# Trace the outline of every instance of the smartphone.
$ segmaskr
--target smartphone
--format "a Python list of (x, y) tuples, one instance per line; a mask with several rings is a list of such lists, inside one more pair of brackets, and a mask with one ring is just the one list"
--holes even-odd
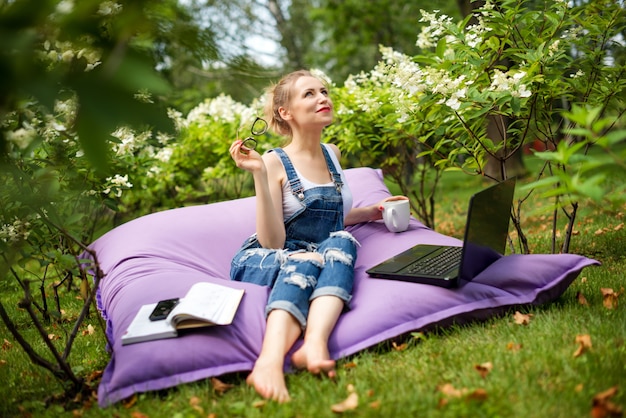
[(166, 319), (169, 314), (172, 310), (179, 302), (179, 298), (174, 298), (172, 299), (163, 300), (158, 302), (155, 308), (150, 315), (149, 318), (152, 321), (162, 320)]

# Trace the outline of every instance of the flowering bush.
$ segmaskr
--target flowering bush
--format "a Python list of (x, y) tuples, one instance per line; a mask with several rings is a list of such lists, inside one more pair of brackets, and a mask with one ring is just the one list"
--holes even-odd
[[(582, 118), (573, 118), (570, 109), (594, 109), (589, 127), (599, 119), (609, 118), (611, 122), (602, 124), (604, 130), (615, 129), (624, 110), (623, 94), (626, 83), (621, 32), (624, 26), (624, 10), (614, 1), (589, 2), (574, 8), (566, 1), (540, 3), (540, 9), (533, 9), (534, 2), (506, 1), (488, 2), (468, 20), (455, 24), (450, 17), (424, 12), (421, 21), (426, 23), (419, 34), (417, 44), (424, 49), (420, 56), (410, 57), (381, 46), (383, 60), (369, 73), (351, 77), (337, 93), (340, 99), (337, 122), (329, 131), (351, 158), (380, 165), (397, 181), (404, 194), (413, 195), (414, 210), (430, 225), (434, 226), (433, 195), (442, 170), (462, 170), (469, 174), (498, 178), (524, 173), (511, 173), (507, 162), (526, 145), (540, 143), (542, 149), (568, 149), (570, 154), (580, 155), (598, 147), (598, 135), (583, 135), (572, 129)], [(594, 179), (595, 192), (584, 180), (564, 181), (574, 175), (583, 177), (591, 172), (580, 169), (581, 159), (561, 160), (542, 154), (547, 165), (539, 177), (550, 176), (550, 180), (533, 183), (528, 189), (555, 195), (554, 191), (545, 188), (559, 183), (555, 204), (575, 219), (575, 206), (570, 205), (581, 198), (605, 197), (615, 202), (624, 201), (623, 188)], [(613, 154), (609, 165), (594, 165), (596, 171), (624, 164), (624, 154)], [(515, 223), (522, 239), (522, 251), (527, 252), (518, 212)], [(494, 170), (489, 170), (488, 161), (497, 163)], [(612, 146), (621, 141), (614, 136)]]

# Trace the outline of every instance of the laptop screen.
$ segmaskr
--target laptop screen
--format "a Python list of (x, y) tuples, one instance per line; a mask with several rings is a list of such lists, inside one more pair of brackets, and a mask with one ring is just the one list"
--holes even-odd
[(472, 196), (472, 201), (469, 208), (465, 232), (463, 257), (461, 261), (461, 279), (470, 280), (505, 253), (512, 202), (515, 185), (515, 178), (511, 178), (485, 189)]

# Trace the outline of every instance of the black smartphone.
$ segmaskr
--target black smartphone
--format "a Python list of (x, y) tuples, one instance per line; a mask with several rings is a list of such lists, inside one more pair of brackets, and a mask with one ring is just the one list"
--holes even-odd
[(166, 319), (169, 314), (172, 310), (179, 302), (179, 298), (174, 298), (172, 299), (163, 300), (158, 302), (155, 308), (150, 315), (149, 318), (152, 321), (154, 321)]

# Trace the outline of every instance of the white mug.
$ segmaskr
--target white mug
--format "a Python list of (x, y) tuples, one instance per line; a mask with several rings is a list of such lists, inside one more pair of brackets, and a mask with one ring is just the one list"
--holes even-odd
[(410, 218), (410, 207), (409, 200), (395, 200), (391, 201), (383, 202), (383, 210), (382, 214), (385, 225), (390, 232), (401, 232), (408, 229)]

